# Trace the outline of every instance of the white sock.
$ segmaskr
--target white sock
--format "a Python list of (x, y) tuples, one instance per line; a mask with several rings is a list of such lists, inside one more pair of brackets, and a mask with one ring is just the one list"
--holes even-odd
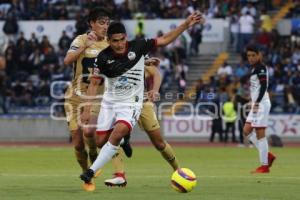
[(90, 168), (91, 169), (95, 172), (102, 168), (106, 163), (112, 159), (112, 158), (117, 152), (119, 148), (120, 147), (116, 146), (113, 145), (109, 142), (107, 142), (101, 149), (99, 154), (97, 158)]
[(259, 139), (258, 142), (259, 150), (259, 154), (261, 165), (268, 165), (268, 153), (269, 151), (268, 146), (268, 142), (266, 138), (266, 137)]
[(249, 141), (251, 141), (254, 146), (259, 150), (258, 142), (257, 138), (256, 133), (252, 132), (253, 133), (250, 133), (247, 137)]

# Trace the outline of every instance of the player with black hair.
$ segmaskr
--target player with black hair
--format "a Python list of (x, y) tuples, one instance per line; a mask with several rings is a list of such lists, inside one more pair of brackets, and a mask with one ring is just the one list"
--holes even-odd
[[(271, 105), (270, 99), (267, 90), (269, 81), (268, 72), (267, 66), (262, 63), (262, 54), (259, 49), (256, 45), (251, 45), (247, 47), (246, 52), (248, 61), (251, 67), (250, 85), (251, 105), (251, 109), (247, 117), (246, 122), (244, 126), (244, 134), (255, 146), (258, 149), (261, 166), (251, 173), (269, 173), (269, 169), (276, 158), (273, 154), (269, 152), (268, 143), (266, 136), (265, 131), (268, 125), (268, 119), (270, 111)], [(253, 131), (254, 129), (255, 133)]]
[(145, 40), (146, 39), (127, 41), (127, 37), (125, 28), (123, 24), (119, 22), (113, 22), (109, 27), (107, 33), (108, 37), (109, 47), (102, 51), (97, 57), (93, 71), (93, 76), (86, 95), (94, 96), (96, 93), (96, 88), (99, 83), (101, 74), (106, 75), (106, 84), (97, 125), (97, 134), (109, 134), (110, 136), (106, 138), (106, 143), (101, 150), (96, 160), (90, 168), (79, 177), (86, 183), (90, 183), (92, 178), (97, 170), (101, 168), (117, 153), (121, 139), (129, 134), (139, 118), (143, 102), (144, 82), (144, 59), (146, 54), (153, 49), (160, 46), (165, 46), (173, 41), (185, 30), (197, 23), (204, 23), (204, 18), (197, 12), (190, 15), (180, 26), (166, 34), (158, 38)]

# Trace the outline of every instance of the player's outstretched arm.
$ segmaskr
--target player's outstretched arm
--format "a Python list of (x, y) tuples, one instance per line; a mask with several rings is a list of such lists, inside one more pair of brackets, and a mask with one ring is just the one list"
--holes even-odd
[(205, 20), (200, 12), (195, 12), (189, 16), (188, 17), (184, 22), (175, 29), (169, 32), (158, 38), (157, 39), (157, 46), (165, 46), (170, 43), (174, 41), (178, 36), (190, 27), (198, 23), (204, 24)]

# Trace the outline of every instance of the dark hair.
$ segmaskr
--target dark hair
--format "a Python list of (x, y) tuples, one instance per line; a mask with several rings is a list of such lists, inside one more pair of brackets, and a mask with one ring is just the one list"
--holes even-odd
[(259, 47), (256, 45), (249, 45), (248, 47), (247, 45), (246, 52), (250, 51), (254, 52), (258, 54), (260, 51)]
[(101, 18), (102, 17), (109, 17), (110, 19), (110, 12), (108, 10), (101, 7), (96, 7), (92, 9), (91, 9), (88, 16), (88, 22), (95, 21)]
[(112, 22), (109, 26), (107, 32), (108, 37), (110, 38), (113, 34), (117, 34), (122, 33), (126, 34), (126, 30), (124, 25), (120, 22), (114, 21), (116, 22)]

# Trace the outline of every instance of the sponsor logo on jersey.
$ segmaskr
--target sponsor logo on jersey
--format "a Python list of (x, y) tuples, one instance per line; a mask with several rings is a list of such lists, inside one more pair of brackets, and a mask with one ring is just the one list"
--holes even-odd
[(133, 60), (137, 57), (136, 56), (135, 52), (129, 52), (128, 55), (127, 55), (129, 60)]
[(121, 76), (118, 80), (116, 84), (115, 89), (126, 90), (128, 90), (132, 88), (132, 85), (128, 83), (128, 78), (124, 76)]
[(111, 64), (116, 61), (114, 60), (107, 60), (107, 64)]

